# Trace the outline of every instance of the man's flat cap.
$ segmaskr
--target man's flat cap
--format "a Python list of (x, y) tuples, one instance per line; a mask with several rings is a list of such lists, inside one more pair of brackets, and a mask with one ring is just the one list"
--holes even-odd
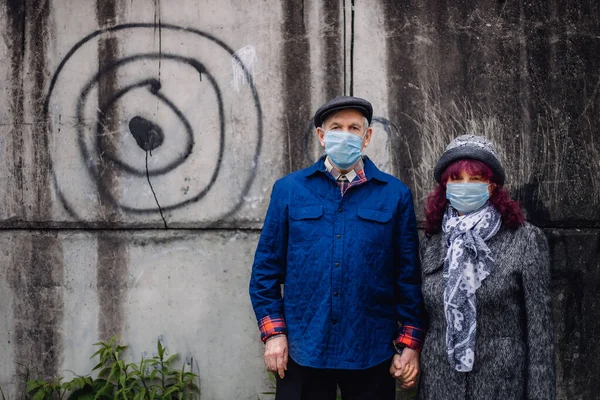
[(373, 109), (371, 103), (364, 99), (350, 96), (338, 96), (326, 103), (317, 110), (314, 116), (314, 123), (315, 127), (320, 127), (329, 114), (336, 111), (349, 108), (359, 110), (367, 119), (369, 124), (371, 124)]

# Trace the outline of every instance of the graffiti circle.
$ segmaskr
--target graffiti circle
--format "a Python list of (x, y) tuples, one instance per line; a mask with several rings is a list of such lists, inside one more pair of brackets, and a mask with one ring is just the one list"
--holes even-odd
[[(77, 220), (90, 221), (97, 217), (91, 210), (98, 210), (101, 203), (124, 214), (145, 215), (159, 212), (177, 220), (177, 210), (185, 209), (186, 217), (190, 216), (190, 205), (203, 201), (207, 205), (195, 214), (200, 219), (214, 221), (226, 218), (240, 208), (254, 180), (262, 143), (262, 110), (253, 78), (253, 67), (248, 68), (232, 48), (214, 36), (196, 29), (162, 24), (156, 39), (156, 25), (149, 24), (124, 24), (92, 32), (73, 46), (61, 61), (52, 78), (44, 104), (44, 111), (54, 127), (52, 169), (57, 196), (67, 211)], [(231, 84), (233, 73), (243, 78), (243, 87)]]

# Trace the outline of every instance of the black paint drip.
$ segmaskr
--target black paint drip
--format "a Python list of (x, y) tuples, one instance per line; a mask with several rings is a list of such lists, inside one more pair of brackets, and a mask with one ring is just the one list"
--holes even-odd
[(142, 117), (136, 116), (129, 121), (129, 128), (132, 135), (135, 139), (139, 147), (145, 151), (151, 151), (160, 146), (164, 140), (164, 135), (162, 129), (156, 124)]

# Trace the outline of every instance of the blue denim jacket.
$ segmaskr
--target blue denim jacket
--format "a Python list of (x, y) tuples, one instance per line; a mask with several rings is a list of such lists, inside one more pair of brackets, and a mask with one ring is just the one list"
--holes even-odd
[[(365, 172), (367, 182), (351, 188), (342, 196), (335, 180), (326, 170), (323, 157), (311, 167), (287, 175), (275, 183), (261, 236), (256, 251), (250, 283), (250, 295), (256, 316), (263, 331), (288, 333), (289, 354), (298, 364), (315, 368), (364, 369), (379, 364), (394, 355), (392, 341), (399, 336), (399, 324), (419, 330), (424, 328), (417, 232), (411, 192), (401, 181), (381, 171), (365, 156)], [(284, 297), (281, 290), (280, 284), (284, 284)]]

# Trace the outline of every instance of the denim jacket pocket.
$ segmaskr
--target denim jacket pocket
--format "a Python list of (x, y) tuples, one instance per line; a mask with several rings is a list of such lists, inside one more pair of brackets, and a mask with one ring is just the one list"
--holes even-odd
[(379, 210), (364, 208), (360, 208), (357, 210), (358, 222), (356, 232), (360, 241), (378, 245), (381, 247), (390, 243), (392, 234), (392, 226), (391, 222), (392, 218), (392, 212), (383, 210)]
[(308, 219), (316, 219), (320, 218), (323, 214), (323, 205), (317, 205), (315, 206), (291, 207), (289, 211), (291, 219), (298, 221)]
[(300, 243), (312, 243), (318, 241), (324, 234), (325, 228), (323, 218), (323, 205), (315, 205), (313, 206), (290, 207), (289, 212), (289, 237), (288, 239), (291, 246)]
[(376, 210), (372, 209), (360, 208), (357, 211), (357, 215), (362, 219), (375, 222), (382, 223), (386, 223), (390, 221), (392, 217), (392, 213), (388, 211)]

